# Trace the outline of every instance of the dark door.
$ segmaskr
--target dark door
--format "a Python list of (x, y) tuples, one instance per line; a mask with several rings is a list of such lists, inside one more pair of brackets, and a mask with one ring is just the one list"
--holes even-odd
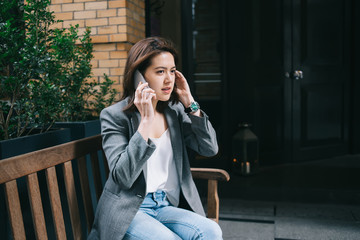
[(252, 124), (252, 129), (259, 138), (260, 150), (260, 162), (264, 165), (285, 162), (302, 161), (339, 155), (348, 153), (349, 98), (350, 64), (350, 18), (351, 0), (294, 0), (290, 1), (274, 0), (249, 0), (243, 1), (228, 2), (227, 33), (227, 69), (228, 89), (230, 110), (229, 123), (230, 132), (234, 132), (238, 123), (244, 121)]
[(291, 78), (286, 78), (285, 81), (291, 81), (293, 92), (290, 101), (292, 101), (293, 161), (297, 161), (324, 158), (348, 153), (349, 102), (350, 64), (350, 48), (351, 44), (350, 37), (351, 30), (350, 11), (350, 1), (344, 0), (293, 0), (292, 13), (292, 26), (285, 26), (285, 34), (291, 32), (292, 38), (292, 44), (286, 45), (285, 54), (293, 56), (286, 56), (286, 59), (292, 59), (292, 66), (285, 67)]

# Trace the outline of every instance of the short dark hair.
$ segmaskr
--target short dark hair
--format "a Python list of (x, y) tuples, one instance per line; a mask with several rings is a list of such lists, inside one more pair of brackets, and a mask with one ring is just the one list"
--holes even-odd
[[(129, 97), (129, 101), (128, 105), (124, 109), (124, 111), (132, 111), (136, 110), (136, 106), (134, 104), (135, 95), (134, 76), (135, 71), (138, 70), (144, 75), (145, 71), (151, 64), (151, 60), (156, 56), (164, 52), (168, 52), (172, 54), (174, 58), (175, 64), (177, 64), (177, 52), (175, 48), (173, 43), (169, 40), (159, 37), (148, 37), (137, 42), (129, 51), (124, 73), (123, 90), (123, 95), (121, 99), (122, 100)], [(157, 105), (157, 110), (162, 112), (169, 102), (175, 103), (179, 101), (179, 97), (175, 91), (172, 91), (169, 101), (163, 102), (159, 101)]]

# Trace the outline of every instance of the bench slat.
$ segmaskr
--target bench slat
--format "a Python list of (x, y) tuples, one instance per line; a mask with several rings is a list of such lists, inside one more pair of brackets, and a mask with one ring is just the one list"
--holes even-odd
[(100, 171), (99, 162), (97, 152), (92, 152), (90, 155), (92, 167), (93, 174), (94, 180), (95, 189), (97, 200), (98, 201), (100, 197), (102, 192), (102, 188)]
[(55, 230), (55, 232), (57, 239), (66, 239), (66, 234), (63, 215), (60, 197), (58, 186), (58, 183), (56, 175), (56, 171), (55, 167), (51, 167), (47, 169), (46, 168), (46, 173), (48, 188), (50, 201), (54, 224)]
[(46, 227), (41, 199), (40, 191), (37, 173), (34, 173), (27, 176), (27, 180), (28, 190), (33, 219), (36, 237), (38, 239), (48, 239), (47, 234)]
[(25, 231), (24, 227), (23, 220), (20, 203), (16, 180), (14, 180), (9, 182), (5, 183), (5, 188), (6, 200), (10, 222), (12, 229), (13, 238), (16, 240), (21, 239), (26, 239)]
[(86, 156), (78, 158), (78, 167), (80, 182), (83, 201), (84, 206), (85, 210), (85, 214), (88, 233), (91, 229), (94, 218), (94, 213), (91, 199), (91, 195), (90, 191), (88, 173), (87, 174)]
[(81, 230), (81, 224), (77, 199), (75, 187), (74, 177), (73, 173), (72, 162), (70, 161), (63, 164), (64, 176), (66, 190), (67, 194), (67, 198), (69, 207), (70, 214), (70, 218), (73, 231), (73, 235), (74, 239), (81, 239), (82, 235)]

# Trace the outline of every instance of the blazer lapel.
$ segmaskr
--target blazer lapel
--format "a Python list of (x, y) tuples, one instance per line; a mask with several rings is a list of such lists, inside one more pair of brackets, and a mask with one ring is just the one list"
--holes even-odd
[(174, 159), (176, 166), (180, 182), (181, 184), (182, 180), (182, 165), (183, 167), (182, 160), (182, 153), (183, 155), (182, 146), (182, 140), (181, 129), (176, 112), (169, 107), (166, 107), (164, 113), (167, 121), (168, 127), (170, 131), (170, 135), (173, 153)]

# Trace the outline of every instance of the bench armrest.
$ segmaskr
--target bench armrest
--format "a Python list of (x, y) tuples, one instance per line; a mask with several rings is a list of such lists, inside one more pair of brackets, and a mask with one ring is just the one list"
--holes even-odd
[(191, 170), (193, 178), (202, 179), (208, 180), (208, 187), (207, 206), (207, 210), (208, 218), (210, 218), (217, 222), (218, 222), (219, 218), (219, 205), (218, 188), (217, 190), (218, 185), (218, 181), (229, 181), (230, 177), (228, 173), (224, 170), (220, 169), (206, 168), (191, 168)]
[(209, 180), (228, 181), (230, 180), (230, 177), (226, 170), (221, 169), (207, 168), (191, 168), (191, 170), (193, 178)]

